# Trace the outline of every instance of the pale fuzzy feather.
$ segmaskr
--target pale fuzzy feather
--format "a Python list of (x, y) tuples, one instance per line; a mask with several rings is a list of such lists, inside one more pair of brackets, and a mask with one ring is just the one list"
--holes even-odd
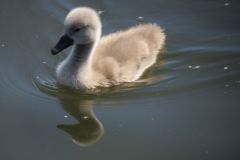
[(156, 61), (157, 55), (164, 44), (165, 36), (162, 30), (158, 25), (154, 24), (143, 24), (131, 28), (126, 31), (122, 31), (115, 33), (102, 37), (98, 44), (94, 53), (93, 54), (92, 68), (92, 72), (99, 74), (93, 74), (94, 80), (101, 81), (109, 81), (110, 85), (115, 83), (130, 82), (137, 80), (147, 68), (151, 66)]

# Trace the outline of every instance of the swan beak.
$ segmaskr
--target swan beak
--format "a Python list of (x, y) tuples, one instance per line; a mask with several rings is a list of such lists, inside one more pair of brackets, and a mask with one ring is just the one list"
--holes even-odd
[(67, 35), (63, 35), (60, 39), (56, 45), (51, 51), (52, 55), (54, 55), (58, 54), (58, 53), (72, 45), (73, 45), (73, 41), (74, 43), (73, 39), (72, 39)]

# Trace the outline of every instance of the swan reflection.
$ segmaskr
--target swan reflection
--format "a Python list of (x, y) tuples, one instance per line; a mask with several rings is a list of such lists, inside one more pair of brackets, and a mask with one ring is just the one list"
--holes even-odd
[(78, 121), (78, 123), (74, 124), (61, 124), (57, 125), (57, 127), (67, 133), (71, 136), (74, 143), (80, 146), (89, 146), (94, 144), (98, 141), (100, 140), (104, 133), (104, 129), (102, 124), (98, 119), (94, 113), (93, 111), (92, 100), (85, 100), (77, 98), (67, 97), (63, 97), (65, 98), (59, 98), (59, 100), (62, 105), (63, 109)]

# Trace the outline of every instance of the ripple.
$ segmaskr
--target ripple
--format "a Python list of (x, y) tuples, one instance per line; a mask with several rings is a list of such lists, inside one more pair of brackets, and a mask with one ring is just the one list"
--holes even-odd
[(36, 75), (33, 79), (33, 82), (34, 86), (35, 86), (41, 91), (50, 95), (57, 95), (58, 90), (58, 86), (56, 81), (52, 79), (44, 79), (44, 78), (37, 75), (37, 77)]
[(152, 94), (146, 92), (147, 88), (153, 86), (159, 86), (159, 84), (172, 79), (176, 76), (172, 75), (165, 75), (161, 72), (165, 72), (159, 68), (160, 64), (160, 62), (150, 69), (144, 74), (142, 78), (137, 81), (130, 83), (124, 83), (118, 86), (116, 86), (105, 88), (88, 89), (82, 90), (76, 90), (72, 89), (62, 86), (57, 83), (56, 78), (47, 71), (47, 67), (45, 67), (45, 72), (44, 70), (34, 76), (33, 83), (36, 88), (42, 92), (49, 95), (57, 97), (65, 98), (69, 97), (74, 98), (72, 97), (83, 99), (93, 99), (91, 98), (98, 99), (106, 99), (110, 102), (112, 98), (115, 102), (118, 98), (122, 99), (120, 101), (132, 99), (131, 100), (137, 99), (142, 96), (146, 98), (148, 94), (149, 95), (153, 96), (157, 94), (155, 92), (154, 90)]
[[(158, 63), (157, 63), (143, 75), (143, 77), (137, 81), (130, 83), (124, 83), (118, 86), (116, 86), (105, 88), (88, 89), (84, 90), (76, 90), (72, 89), (59, 85), (58, 84), (54, 75), (53, 76), (53, 71), (55, 70), (53, 66), (49, 66), (45, 63), (41, 65), (45, 67), (43, 67), (34, 76), (32, 81), (34, 86), (39, 90), (44, 93), (51, 96), (60, 97), (72, 97), (76, 96), (76, 98), (90, 98), (88, 97), (95, 98), (99, 98), (101, 99), (113, 97), (121, 97), (127, 100), (129, 99), (129, 98), (126, 93), (131, 94), (132, 92), (133, 96), (130, 97), (132, 98), (137, 97), (139, 94), (144, 95), (145, 90), (141, 88), (146, 88), (153, 85), (158, 85), (158, 83), (162, 81), (166, 81), (172, 78), (174, 76), (167, 76), (167, 74), (163, 73), (165, 71), (160, 69), (163, 64), (164, 63), (159, 61)], [(136, 90), (141, 91), (139, 92), (135, 92)]]
[(25, 97), (30, 97), (34, 99), (41, 99), (48, 100), (52, 100), (50, 97), (36, 90), (34, 86), (28, 81), (27, 77), (21, 77), (16, 74), (12, 73), (14, 72), (8, 73), (2, 73), (1, 71), (0, 76), (1, 77), (0, 86), (1, 86), (5, 89), (2, 90), (6, 90), (12, 94)]

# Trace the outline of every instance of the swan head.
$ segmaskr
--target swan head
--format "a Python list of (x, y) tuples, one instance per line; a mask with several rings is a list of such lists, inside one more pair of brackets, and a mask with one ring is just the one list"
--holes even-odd
[(92, 9), (87, 7), (79, 7), (70, 11), (66, 17), (64, 24), (64, 33), (56, 45), (51, 51), (54, 56), (66, 48), (74, 44), (77, 45), (85, 45), (93, 43), (99, 39), (101, 34), (101, 24), (100, 19), (98, 15), (95, 10)]

